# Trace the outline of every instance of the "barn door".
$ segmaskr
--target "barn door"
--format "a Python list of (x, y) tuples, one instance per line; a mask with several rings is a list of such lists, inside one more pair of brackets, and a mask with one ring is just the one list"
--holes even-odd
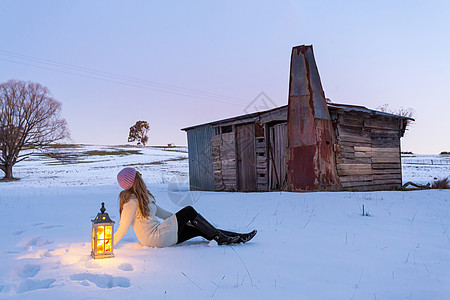
[(255, 150), (255, 137), (254, 124), (246, 124), (242, 125), (236, 125), (236, 148), (237, 166), (238, 188), (239, 191), (256, 191), (257, 189), (256, 155)]
[(284, 188), (286, 181), (286, 160), (287, 138), (287, 123), (281, 123), (270, 127), (269, 132), (269, 143), (268, 147), (269, 167), (269, 186), (270, 190), (281, 190)]

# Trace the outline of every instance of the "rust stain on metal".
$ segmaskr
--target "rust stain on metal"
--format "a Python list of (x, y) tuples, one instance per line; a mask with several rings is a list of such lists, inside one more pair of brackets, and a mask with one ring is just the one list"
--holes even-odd
[(302, 46), (294, 47), (292, 51), (289, 90), (287, 131), (288, 139), (288, 160), (287, 165), (288, 191), (336, 190), (341, 189), (336, 169), (334, 150), (334, 133), (319, 75), (315, 62), (312, 46)]

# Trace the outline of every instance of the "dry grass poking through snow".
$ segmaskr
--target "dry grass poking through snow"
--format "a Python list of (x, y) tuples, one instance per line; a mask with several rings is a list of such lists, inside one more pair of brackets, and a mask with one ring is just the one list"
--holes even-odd
[(434, 181), (431, 187), (433, 189), (450, 189), (450, 183), (448, 177), (446, 178)]

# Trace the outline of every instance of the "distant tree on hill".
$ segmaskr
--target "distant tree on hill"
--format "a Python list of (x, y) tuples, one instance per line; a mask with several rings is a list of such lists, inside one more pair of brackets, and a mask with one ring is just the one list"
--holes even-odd
[(13, 80), (10, 81), (0, 84), (0, 168), (5, 174), (4, 179), (9, 180), (13, 179), (12, 167), (17, 163), (27, 158), (32, 152), (21, 153), (21, 150), (40, 149), (52, 143), (69, 137), (69, 133), (66, 121), (60, 117), (61, 103), (50, 96), (48, 88), (38, 83)]
[(141, 145), (145, 146), (148, 141), (148, 137), (147, 134), (150, 129), (149, 125), (147, 121), (137, 121), (136, 124), (131, 127), (129, 133), (128, 142), (132, 142), (137, 141), (137, 145), (143, 144)]

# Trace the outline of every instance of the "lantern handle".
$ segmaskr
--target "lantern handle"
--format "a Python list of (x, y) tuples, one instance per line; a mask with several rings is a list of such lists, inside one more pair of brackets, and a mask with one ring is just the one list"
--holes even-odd
[(100, 210), (102, 214), (105, 213), (106, 209), (104, 205), (104, 202), (101, 203), (102, 206)]

